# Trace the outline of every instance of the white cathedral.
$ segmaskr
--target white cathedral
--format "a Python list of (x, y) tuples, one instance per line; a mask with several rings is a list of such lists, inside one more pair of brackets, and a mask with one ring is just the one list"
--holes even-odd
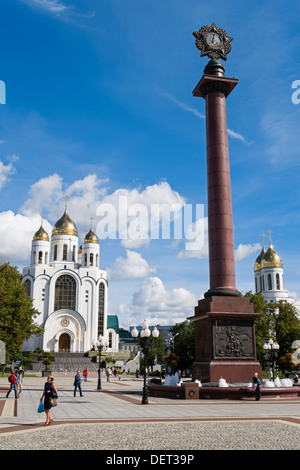
[(27, 292), (33, 300), (33, 306), (40, 313), (34, 321), (46, 331), (40, 336), (33, 336), (24, 343), (23, 350), (28, 351), (34, 350), (38, 347), (45, 351), (58, 352), (85, 352), (91, 349), (101, 334), (108, 342), (108, 351), (118, 351), (119, 336), (116, 330), (108, 327), (107, 305), (108, 285), (105, 271), (100, 268), (100, 248), (99, 241), (91, 226), (90, 230), (85, 236), (82, 244), (78, 249), (78, 234), (76, 226), (69, 216), (66, 205), (64, 213), (53, 228), (51, 239), (43, 227), (43, 222), (33, 237), (30, 266), (23, 268), (23, 281), (27, 288)]
[(274, 249), (271, 239), (271, 232), (269, 229), (269, 246), (266, 252), (263, 239), (265, 235), (262, 234), (262, 249), (254, 264), (255, 284), (255, 293), (261, 292), (267, 303), (274, 303), (281, 300), (294, 304), (294, 299), (290, 296), (288, 292), (284, 287), (283, 270), (283, 266), (281, 258), (278, 253)]

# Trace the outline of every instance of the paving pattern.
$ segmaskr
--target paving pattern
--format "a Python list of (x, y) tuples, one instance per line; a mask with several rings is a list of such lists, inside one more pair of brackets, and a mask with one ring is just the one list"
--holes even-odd
[(52, 425), (44, 427), (45, 415), (37, 413), (37, 408), (45, 380), (41, 377), (24, 379), (24, 389), (19, 399), (15, 400), (12, 395), (6, 400), (7, 379), (0, 377), (0, 450), (105, 450), (158, 451), (237, 450), (300, 450), (300, 399), (276, 399), (257, 402), (250, 400), (242, 401), (220, 400), (178, 400), (154, 397), (149, 397), (149, 405), (141, 405), (142, 381), (128, 379), (121, 382), (117, 381), (108, 384), (104, 378), (102, 391), (97, 391), (97, 377), (89, 377), (89, 382), (83, 385), (84, 397), (73, 396), (72, 377), (63, 375), (55, 379), (59, 392), (58, 406), (50, 410), (54, 420)]

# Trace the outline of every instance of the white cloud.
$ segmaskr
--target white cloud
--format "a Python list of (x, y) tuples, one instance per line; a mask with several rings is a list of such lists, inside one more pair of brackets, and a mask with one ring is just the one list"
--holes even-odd
[[(186, 235), (186, 242), (185, 249), (178, 253), (177, 258), (181, 259), (194, 258), (202, 259), (208, 257), (208, 221), (207, 216), (203, 218), (199, 218), (196, 222), (194, 222), (187, 227), (185, 235)], [(194, 247), (193, 246), (193, 239), (195, 240)], [(188, 246), (192, 249), (187, 249)]]
[(3, 188), (7, 181), (9, 181), (9, 176), (15, 173), (15, 169), (12, 163), (11, 162), (6, 165), (0, 160), (0, 190)]
[(131, 325), (136, 319), (136, 323), (142, 322), (144, 318), (147, 318), (151, 324), (173, 324), (174, 321), (179, 322), (186, 320), (187, 317), (193, 315), (194, 308), (197, 303), (196, 298), (191, 292), (184, 288), (175, 288), (171, 290), (167, 290), (160, 277), (150, 277), (143, 281), (139, 290), (133, 294), (132, 301), (126, 310), (131, 313), (130, 319)]
[(235, 260), (238, 261), (239, 261), (252, 255), (261, 249), (261, 245), (258, 243), (254, 243), (256, 244), (246, 244), (248, 245), (240, 244), (238, 247), (235, 251)]
[[(41, 217), (37, 214), (30, 217), (20, 214), (16, 214), (11, 211), (6, 211), (1, 213), (0, 214), (0, 262), (6, 262), (8, 261), (16, 263), (22, 263), (28, 260), (30, 256), (31, 244), (34, 234), (40, 226), (41, 222)], [(43, 224), (46, 231), (51, 235), (51, 225), (44, 219)]]
[[(90, 224), (90, 219), (93, 215), (96, 221), (97, 209), (107, 204), (116, 210), (111, 216), (117, 224), (119, 215), (127, 211), (129, 233), (136, 222), (150, 230), (149, 220), (138, 216), (135, 209), (142, 206), (146, 211), (148, 216), (151, 212), (151, 205), (164, 203), (162, 210), (166, 215), (170, 207), (175, 207), (175, 212), (170, 214), (170, 219), (173, 220), (178, 217), (185, 201), (177, 192), (173, 190), (167, 182), (163, 182), (149, 186), (144, 189), (139, 188), (127, 189), (121, 188), (109, 194), (108, 179), (99, 179), (96, 174), (91, 174), (70, 184), (66, 185), (62, 177), (58, 173), (42, 178), (32, 185), (28, 193), (28, 197), (25, 201), (18, 214), (14, 214), (9, 211), (0, 213), (1, 221), (7, 218), (6, 230), (0, 230), (0, 243), (7, 248), (6, 254), (14, 259), (22, 260), (28, 257), (30, 250), (30, 243), (33, 235), (40, 225), (40, 214), (44, 214), (45, 218), (54, 223), (62, 216), (65, 202), (63, 198), (66, 194), (70, 197), (68, 204), (68, 212), (79, 230), (88, 229)], [(129, 249), (150, 243), (150, 232), (146, 239), (133, 239), (129, 237), (120, 241)], [(2, 184), (4, 185), (9, 175), (15, 170), (10, 162), (8, 165), (1, 164), (0, 168), (2, 176)], [(20, 237), (9, 237), (8, 233), (16, 229)], [(28, 227), (28, 233), (21, 235), (22, 229), (22, 221), (24, 221), (24, 228)], [(117, 227), (117, 235), (124, 235), (120, 227)], [(126, 208), (120, 204), (120, 195), (122, 201), (126, 200)], [(161, 225), (163, 215), (161, 213), (158, 221)], [(129, 262), (133, 262), (134, 255), (131, 253)], [(5, 255), (5, 250), (0, 252)]]
[(55, 174), (41, 179), (32, 185), (29, 191), (29, 197), (24, 203), (20, 211), (29, 217), (37, 213), (46, 212), (50, 212), (50, 215), (55, 206), (62, 203), (63, 191), (62, 193), (63, 186), (63, 182), (62, 178), (57, 174)]
[(148, 186), (143, 190), (139, 188), (129, 189), (122, 188), (115, 191), (111, 194), (106, 195), (99, 203), (97, 214), (100, 218), (96, 230), (99, 238), (108, 238), (119, 237), (122, 241), (122, 245), (128, 248), (138, 248), (149, 243), (151, 238), (160, 237), (159, 231), (162, 225), (165, 228), (170, 228), (170, 223), (180, 218), (182, 209), (185, 203), (185, 199), (177, 192), (173, 190), (167, 182), (161, 182), (150, 186)]
[(114, 265), (112, 269), (107, 269), (108, 280), (121, 280), (128, 279), (143, 278), (147, 276), (152, 273), (156, 272), (156, 268), (151, 268), (145, 259), (143, 259), (141, 254), (127, 249), (126, 252), (126, 258), (121, 257), (117, 258)]
[(23, 2), (29, 5), (31, 5), (44, 10), (51, 13), (60, 13), (65, 11), (69, 9), (69, 7), (60, 1), (56, 0), (23, 0)]

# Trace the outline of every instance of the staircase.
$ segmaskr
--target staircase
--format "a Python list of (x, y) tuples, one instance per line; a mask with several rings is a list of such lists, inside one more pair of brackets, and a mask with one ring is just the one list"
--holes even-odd
[[(98, 363), (94, 362), (93, 359), (83, 355), (84, 353), (62, 353), (52, 353), (56, 359), (51, 365), (51, 369), (52, 373), (59, 372), (76, 372), (79, 368), (81, 372), (84, 370), (85, 366), (89, 372), (97, 372), (99, 367)], [(45, 366), (41, 363), (33, 363), (33, 370), (39, 372), (44, 370)]]

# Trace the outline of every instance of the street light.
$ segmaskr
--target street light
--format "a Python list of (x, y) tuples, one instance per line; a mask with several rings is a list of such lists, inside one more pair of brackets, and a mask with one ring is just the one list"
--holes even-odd
[(271, 360), (272, 364), (272, 367), (273, 381), (275, 377), (274, 371), (275, 355), (275, 350), (276, 352), (279, 348), (279, 344), (273, 341), (272, 337), (268, 342), (264, 343), (263, 347), (266, 352), (270, 351)]
[(98, 380), (97, 389), (100, 390), (102, 389), (101, 378), (101, 354), (103, 350), (107, 350), (105, 349), (107, 348), (109, 343), (108, 342), (101, 334), (98, 338), (98, 339), (94, 344), (95, 349), (99, 351), (99, 359), (98, 376)]
[[(141, 327), (143, 328), (140, 334), (140, 335), (142, 339), (142, 347), (144, 355), (144, 380), (143, 389), (142, 404), (148, 404), (148, 399), (146, 381), (146, 373), (147, 359), (148, 353), (149, 339), (151, 335), (151, 331), (149, 328), (149, 324), (145, 319)], [(136, 327), (135, 326), (131, 332), (132, 337), (135, 339), (137, 338), (139, 333)], [(153, 331), (152, 330), (152, 335), (154, 338), (158, 338), (159, 334), (159, 332), (156, 327), (155, 327)]]

